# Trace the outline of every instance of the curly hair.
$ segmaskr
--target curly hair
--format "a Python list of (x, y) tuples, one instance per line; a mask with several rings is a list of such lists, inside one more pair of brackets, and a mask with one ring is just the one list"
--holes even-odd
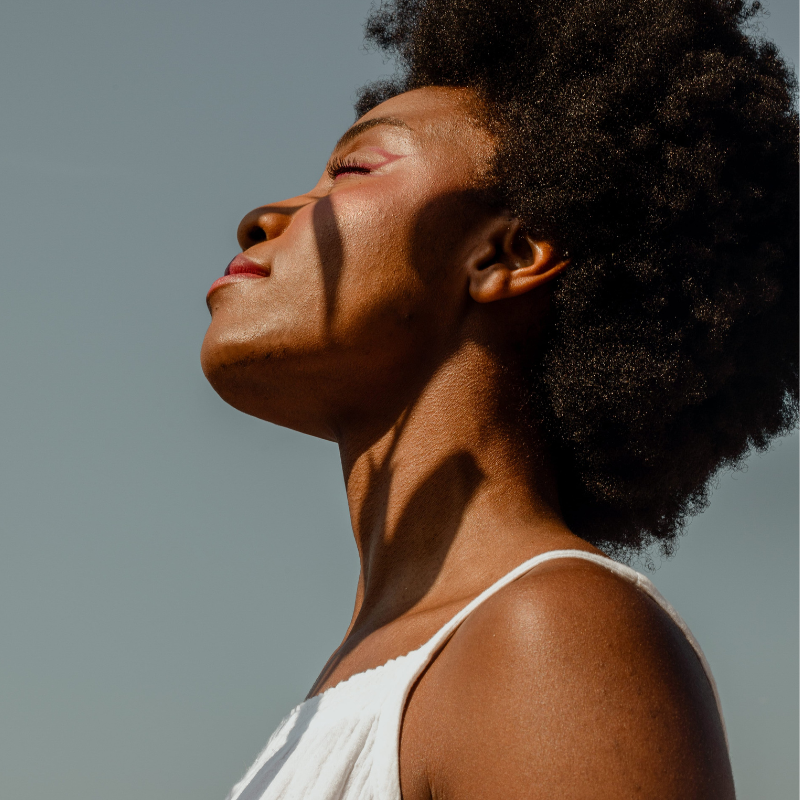
[(427, 86), (469, 87), (482, 102), (484, 123), (496, 133), (497, 149), (491, 176), (492, 190), (529, 231), (559, 244), (572, 261), (554, 288), (549, 336), (527, 373), (530, 403), (545, 428), (557, 467), (560, 498), (566, 521), (578, 535), (619, 557), (639, 553), (656, 544), (669, 555), (689, 516), (705, 508), (714, 476), (795, 427), (798, 404), (798, 219), (796, 81), (772, 44), (753, 35), (751, 20), (761, 6), (731, 0), (394, 0), (373, 8), (366, 24), (367, 40), (397, 60), (396, 76), (361, 88), (356, 110), (359, 115), (399, 92)]

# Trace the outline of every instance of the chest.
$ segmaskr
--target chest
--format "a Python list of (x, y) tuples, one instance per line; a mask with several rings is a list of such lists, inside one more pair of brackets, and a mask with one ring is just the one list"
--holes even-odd
[(361, 673), (368, 672), (421, 648), (467, 603), (465, 599), (435, 609), (407, 616), (385, 624), (369, 626), (365, 625), (360, 632), (357, 627), (347, 636), (325, 665), (308, 694), (309, 698), (322, 693)]

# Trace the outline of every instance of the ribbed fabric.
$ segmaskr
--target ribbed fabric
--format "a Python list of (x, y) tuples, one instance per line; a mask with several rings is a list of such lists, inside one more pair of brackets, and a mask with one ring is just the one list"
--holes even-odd
[(716, 687), (704, 655), (685, 623), (645, 576), (628, 567), (601, 556), (578, 550), (549, 551), (521, 564), (482, 593), (457, 614), (422, 647), (373, 669), (357, 674), (299, 705), (288, 714), (244, 777), (229, 793), (227, 800), (400, 800), (399, 743), (402, 714), (408, 694), (416, 679), (468, 615), (499, 590), (545, 561), (562, 558), (580, 558), (605, 567), (633, 583), (659, 604), (677, 624), (698, 655), (714, 693), (721, 719), (722, 714)]

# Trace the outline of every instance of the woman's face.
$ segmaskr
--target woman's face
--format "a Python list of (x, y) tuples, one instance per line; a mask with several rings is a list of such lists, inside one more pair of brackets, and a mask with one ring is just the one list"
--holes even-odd
[(202, 367), (211, 384), (227, 402), (246, 413), (318, 436), (335, 439), (341, 426), (358, 415), (387, 413), (387, 406), (405, 401), (456, 346), (469, 305), (468, 278), (461, 266), (473, 224), (490, 211), (475, 200), (472, 190), (491, 158), (492, 142), (470, 112), (473, 97), (465, 90), (426, 88), (398, 95), (373, 109), (342, 137), (317, 185), (307, 193), (253, 210), (241, 221), (238, 236), (243, 253), (234, 259), (226, 276), (213, 285), (207, 299), (212, 319), (202, 347)]

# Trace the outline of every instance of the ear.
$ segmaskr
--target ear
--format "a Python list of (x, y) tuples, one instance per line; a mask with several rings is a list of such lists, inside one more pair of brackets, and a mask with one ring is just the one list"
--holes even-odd
[(561, 257), (551, 243), (533, 238), (523, 231), (520, 220), (498, 217), (493, 219), (487, 228), (481, 242), (473, 250), (466, 265), (469, 278), (469, 293), (476, 302), (486, 303), (522, 295), (550, 282), (569, 265), (569, 260)]

